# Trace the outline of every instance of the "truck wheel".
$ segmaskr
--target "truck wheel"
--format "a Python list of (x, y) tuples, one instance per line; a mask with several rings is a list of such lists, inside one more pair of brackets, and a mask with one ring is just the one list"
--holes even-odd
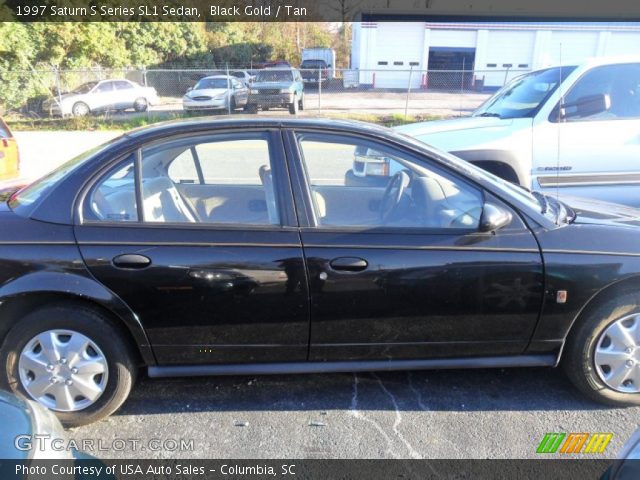
[(248, 113), (253, 114), (257, 114), (258, 112), (258, 105), (254, 104), (248, 104), (250, 105), (246, 105), (245, 110)]
[(51, 305), (26, 315), (9, 331), (0, 349), (0, 387), (37, 401), (54, 412), (65, 426), (71, 427), (83, 425), (96, 421), (109, 415), (119, 408), (128, 396), (134, 382), (137, 370), (134, 360), (135, 356), (130, 345), (117, 328), (99, 312), (89, 308), (75, 306)]
[(640, 297), (636, 294), (629, 294), (606, 301), (591, 311), (574, 326), (566, 342), (562, 364), (564, 370), (573, 383), (587, 396), (601, 403), (612, 405), (640, 405)]
[(293, 102), (289, 104), (289, 113), (293, 115), (296, 115), (298, 112), (299, 104), (296, 96), (294, 96)]

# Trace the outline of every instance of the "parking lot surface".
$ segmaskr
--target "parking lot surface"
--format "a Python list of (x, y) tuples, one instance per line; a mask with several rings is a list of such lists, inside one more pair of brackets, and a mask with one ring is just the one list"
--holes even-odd
[[(612, 432), (613, 437), (603, 456), (612, 458), (640, 423), (640, 408), (607, 408), (585, 399), (569, 384), (562, 371), (557, 369), (505, 369), (501, 370), (431, 371), (248, 377), (212, 377), (177, 379), (140, 379), (126, 404), (114, 416), (100, 422), (72, 430), (69, 435), (78, 442), (102, 439), (102, 451), (93, 453), (105, 458), (476, 458), (536, 458), (536, 449), (546, 432)], [(185, 449), (175, 448), (181, 440), (185, 441)]]

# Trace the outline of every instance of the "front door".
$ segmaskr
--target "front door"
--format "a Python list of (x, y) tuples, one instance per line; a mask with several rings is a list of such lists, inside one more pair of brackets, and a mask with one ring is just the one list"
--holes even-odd
[[(302, 227), (301, 234), (308, 267), (311, 301), (311, 360), (399, 359), (508, 354), (522, 354), (531, 336), (539, 316), (543, 292), (543, 273), (541, 257), (535, 239), (514, 211), (512, 224), (494, 234), (478, 232), (480, 215), (484, 201), (501, 203), (478, 188), (425, 159), (362, 137), (304, 131), (298, 131), (289, 135), (289, 155), (293, 160), (297, 203), (306, 205), (307, 226)], [(355, 177), (352, 167), (355, 161), (368, 164)]]
[(87, 193), (81, 224), (76, 227), (76, 235), (84, 260), (95, 277), (124, 300), (141, 320), (159, 364), (235, 363), (306, 360), (309, 334), (308, 297), (301, 244), (291, 210), (291, 193), (284, 165), (280, 132), (248, 130), (242, 133), (219, 133), (166, 139), (133, 153), (104, 174)]

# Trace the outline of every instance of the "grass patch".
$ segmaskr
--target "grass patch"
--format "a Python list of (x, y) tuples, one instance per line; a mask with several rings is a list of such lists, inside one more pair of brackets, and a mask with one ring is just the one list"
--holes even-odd
[[(196, 118), (196, 116), (182, 112), (152, 112), (147, 114), (132, 114), (125, 116), (120, 115), (116, 117), (105, 115), (100, 116), (92, 115), (84, 117), (48, 118), (33, 118), (18, 116), (9, 116), (4, 118), (14, 131), (101, 131), (118, 130), (127, 131), (132, 129), (170, 120)], [(445, 117), (430, 115), (410, 115), (406, 117), (400, 113), (386, 114), (358, 113), (337, 113), (335, 114), (321, 114), (321, 118), (348, 119), (362, 121), (391, 127), (410, 123), (441, 119)], [(209, 115), (210, 119), (216, 116)], [(287, 115), (282, 118), (289, 118)]]

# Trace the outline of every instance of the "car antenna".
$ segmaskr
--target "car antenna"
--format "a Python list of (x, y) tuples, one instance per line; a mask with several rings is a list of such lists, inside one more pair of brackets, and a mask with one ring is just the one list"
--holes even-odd
[[(557, 124), (558, 122), (557, 137), (556, 162), (556, 201), (559, 205), (559, 181), (560, 161), (561, 139), (562, 107), (564, 104), (564, 95), (562, 85), (563, 78), (562, 49), (562, 44), (560, 41), (559, 46), (559, 81), (558, 85), (559, 95), (559, 99), (557, 115)], [(559, 223), (559, 218), (557, 218), (555, 223)]]

